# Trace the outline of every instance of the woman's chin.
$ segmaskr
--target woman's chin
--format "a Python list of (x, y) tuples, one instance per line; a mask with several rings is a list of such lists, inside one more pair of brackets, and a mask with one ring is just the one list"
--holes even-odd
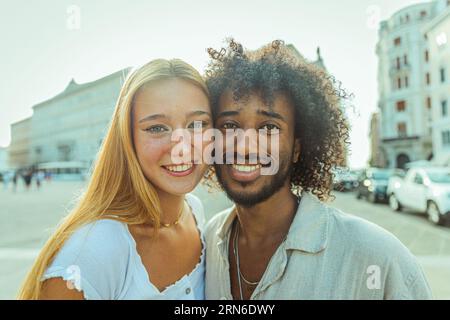
[(191, 179), (183, 179), (184, 181), (177, 179), (179, 181), (169, 181), (173, 179), (166, 179), (160, 184), (159, 185), (159, 189), (164, 192), (168, 194), (175, 195), (184, 195), (193, 191), (199, 183), (201, 179), (201, 177), (198, 179), (194, 179), (194, 177), (189, 178)]

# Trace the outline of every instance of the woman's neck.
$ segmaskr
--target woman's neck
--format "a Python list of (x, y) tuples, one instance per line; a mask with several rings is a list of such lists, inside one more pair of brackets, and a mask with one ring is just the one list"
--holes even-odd
[(160, 220), (161, 224), (165, 223), (170, 224), (174, 223), (179, 217), (179, 215), (184, 205), (185, 195), (179, 195), (169, 194), (165, 192), (161, 191), (157, 191), (161, 209), (161, 213)]

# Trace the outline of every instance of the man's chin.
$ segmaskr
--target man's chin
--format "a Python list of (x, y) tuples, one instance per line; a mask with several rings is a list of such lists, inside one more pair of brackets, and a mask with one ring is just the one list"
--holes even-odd
[(256, 205), (266, 200), (271, 196), (269, 195), (264, 196), (260, 194), (248, 193), (234, 193), (226, 192), (227, 196), (231, 200), (236, 204), (245, 207), (251, 207)]
[(278, 174), (274, 176), (260, 176), (254, 180), (250, 181), (236, 181), (229, 175), (225, 168), (216, 168), (216, 174), (219, 182), (229, 199), (241, 206), (250, 207), (265, 201), (268, 199), (280, 190), (289, 178), (290, 168), (286, 166), (280, 166), (280, 168), (287, 168), (282, 171), (280, 170)]
[(230, 200), (239, 205), (246, 207), (250, 207), (260, 203), (268, 199), (273, 194), (269, 187), (260, 187), (256, 186), (254, 182), (238, 182), (234, 181), (230, 182), (228, 181), (221, 184), (226, 194)]

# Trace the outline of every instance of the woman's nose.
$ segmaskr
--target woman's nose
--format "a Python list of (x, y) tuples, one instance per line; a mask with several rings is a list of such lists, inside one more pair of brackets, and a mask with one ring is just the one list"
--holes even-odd
[(189, 130), (182, 129), (178, 129), (173, 132), (171, 142), (172, 140), (172, 147), (171, 152), (172, 162), (177, 164), (178, 163), (186, 163), (192, 161), (191, 149), (192, 150), (193, 137)]

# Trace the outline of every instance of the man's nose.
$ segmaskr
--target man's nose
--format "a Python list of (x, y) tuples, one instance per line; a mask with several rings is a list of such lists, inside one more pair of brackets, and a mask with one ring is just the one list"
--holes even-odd
[(258, 137), (255, 130), (251, 129), (237, 135), (236, 148), (238, 159), (241, 158), (247, 159), (251, 162), (248, 163), (256, 163), (257, 159), (258, 149)]

